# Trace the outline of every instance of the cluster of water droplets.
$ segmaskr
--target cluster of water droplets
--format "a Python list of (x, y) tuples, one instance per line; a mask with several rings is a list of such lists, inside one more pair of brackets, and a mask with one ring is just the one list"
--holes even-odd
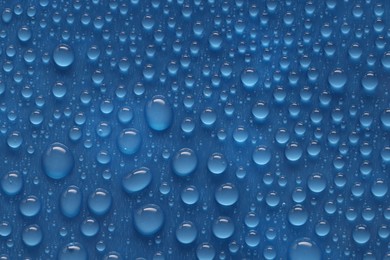
[(390, 109), (389, 105), (390, 51), (387, 43), (390, 37), (389, 3), (377, 0), (346, 1), (327, 0), (318, 5), (315, 1), (269, 0), (264, 1), (166, 0), (139, 1), (93, 0), (57, 1), (39, 0), (30, 5), (16, 4), (12, 1), (1, 3), (0, 56), (2, 60), (0, 78), (1, 195), (0, 236), (1, 259), (35, 258), (82, 259), (270, 259), (389, 259), (390, 211), (387, 174), (390, 162)]

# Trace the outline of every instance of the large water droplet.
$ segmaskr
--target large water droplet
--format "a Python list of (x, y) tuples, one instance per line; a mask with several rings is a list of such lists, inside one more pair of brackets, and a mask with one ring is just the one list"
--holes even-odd
[(25, 245), (32, 247), (36, 246), (40, 244), (43, 238), (43, 234), (41, 229), (38, 225), (34, 224), (25, 228), (22, 234), (22, 239)]
[(328, 78), (328, 81), (330, 85), (332, 90), (336, 91), (334, 92), (339, 92), (343, 91), (343, 89), (347, 81), (347, 76), (345, 72), (341, 69), (334, 69), (330, 74)]
[(69, 46), (65, 44), (59, 44), (55, 49), (53, 53), (53, 57), (55, 64), (61, 68), (66, 68), (70, 66), (71, 66), (74, 61), (74, 55), (73, 51), (70, 46)]
[(51, 144), (43, 155), (42, 158), (43, 169), (47, 176), (53, 179), (61, 179), (69, 175), (72, 170), (74, 166), (74, 160), (73, 155), (68, 148), (68, 147), (61, 143), (56, 142), (56, 143)]
[(177, 152), (172, 162), (174, 172), (179, 176), (187, 176), (191, 174), (196, 168), (198, 163), (198, 160), (195, 152), (192, 150), (188, 148), (183, 148)]
[(289, 249), (288, 255), (290, 260), (300, 260), (304, 259), (317, 260), (321, 260), (321, 252), (318, 246), (311, 239), (307, 238), (302, 238), (298, 239), (292, 243)]
[(246, 68), (241, 74), (241, 82), (243, 83), (244, 87), (248, 89), (252, 89), (257, 83), (259, 79), (259, 75), (257, 71), (255, 69), (251, 68)]
[(220, 216), (222, 217), (217, 217), (219, 218), (213, 222), (212, 228), (213, 234), (218, 238), (222, 239), (226, 239), (232, 236), (234, 232), (235, 228), (233, 221), (228, 217), (224, 217)]
[(141, 234), (147, 236), (151, 236), (157, 233), (162, 227), (164, 223), (164, 215), (162, 210), (158, 205), (152, 204), (148, 204), (141, 207), (137, 210), (136, 211), (134, 215), (134, 225), (136, 230)]
[(125, 176), (122, 181), (122, 185), (125, 191), (131, 194), (132, 193), (140, 191), (144, 189), (149, 185), (152, 180), (152, 175), (149, 169), (150, 168), (142, 167), (132, 171), (132, 172)]
[(125, 129), (121, 131), (120, 135), (118, 137), (118, 141), (117, 139), (118, 146), (121, 152), (126, 155), (132, 155), (138, 152), (141, 147), (142, 140), (141, 135), (138, 130), (137, 130), (133, 128), (128, 128), (130, 129)]
[(82, 194), (80, 190), (77, 186), (72, 185), (65, 189), (60, 198), (60, 208), (63, 215), (69, 218), (72, 218), (76, 216), (80, 213), (82, 202)]
[(99, 216), (106, 214), (109, 210), (112, 204), (112, 198), (110, 193), (104, 189), (100, 188), (97, 188), (88, 198), (88, 206), (92, 213)]
[(88, 258), (87, 252), (83, 245), (77, 242), (72, 242), (63, 247), (58, 256), (58, 260), (87, 260)]
[(189, 244), (195, 241), (197, 234), (198, 233), (195, 225), (190, 221), (183, 221), (178, 227), (176, 230), (176, 237), (179, 242), (183, 244)]
[(145, 109), (146, 120), (150, 128), (157, 131), (163, 131), (170, 127), (172, 123), (173, 119), (173, 114), (172, 109), (170, 105), (167, 101), (164, 96), (158, 95), (160, 96), (154, 96), (151, 101), (148, 102)]
[(21, 192), (21, 191), (23, 187), (23, 178), (21, 174), (17, 171), (10, 171), (2, 176), (0, 185), (4, 193), (11, 196), (16, 195)]

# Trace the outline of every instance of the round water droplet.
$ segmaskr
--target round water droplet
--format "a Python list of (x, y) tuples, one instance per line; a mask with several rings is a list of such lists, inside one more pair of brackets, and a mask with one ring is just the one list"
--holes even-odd
[(321, 260), (321, 252), (318, 246), (311, 239), (307, 238), (301, 238), (294, 241), (289, 248), (288, 255), (290, 260), (300, 260), (304, 259), (317, 260)]
[(347, 76), (345, 72), (341, 69), (334, 69), (330, 74), (328, 78), (328, 81), (330, 85), (332, 90), (336, 91), (334, 92), (339, 92), (343, 91), (343, 89), (347, 81)]
[(289, 211), (288, 215), (288, 219), (291, 225), (292, 224), (294, 226), (301, 226), (305, 224), (307, 222), (308, 218), (308, 212), (300, 205), (296, 205)]
[(209, 243), (203, 243), (199, 245), (196, 250), (196, 255), (198, 260), (213, 260), (216, 254), (214, 247)]
[(177, 227), (176, 232), (176, 237), (179, 242), (183, 244), (190, 244), (194, 242), (197, 237), (198, 232), (197, 231), (196, 226), (190, 221), (184, 221)]
[(215, 198), (218, 203), (223, 206), (230, 206), (236, 203), (239, 197), (239, 194), (237, 189), (234, 184), (230, 183), (225, 183), (227, 184), (223, 184), (216, 190), (215, 194)]
[(267, 146), (264, 146), (263, 145), (256, 147), (256, 148), (253, 153), (252, 156), (253, 161), (258, 165), (262, 166), (267, 164), (270, 162), (271, 158), (271, 153)]
[(69, 46), (65, 44), (59, 44), (55, 49), (53, 53), (53, 57), (55, 64), (61, 68), (66, 68), (70, 66), (71, 66), (74, 61), (74, 55), (73, 51), (70, 46)]
[(354, 229), (352, 233), (353, 240), (357, 243), (363, 245), (361, 244), (365, 244), (370, 240), (371, 234), (370, 236), (370, 231), (366, 225), (357, 225)]
[(246, 68), (241, 74), (241, 81), (245, 88), (250, 89), (252, 89), (257, 83), (259, 79), (259, 75), (257, 71), (255, 69), (251, 68)]
[(0, 224), (0, 235), (1, 237), (5, 237), (9, 236), (12, 232), (12, 228), (11, 224), (7, 221), (1, 221)]
[(154, 96), (151, 101), (149, 101), (146, 105), (145, 112), (146, 120), (150, 128), (157, 131), (163, 131), (167, 129), (171, 126), (173, 119), (173, 113), (172, 109), (170, 105), (167, 101), (164, 96)]
[(246, 236), (245, 235), (245, 239), (244, 239), (247, 246), (253, 248), (258, 246), (260, 242), (260, 235), (254, 230), (250, 230)]
[(227, 166), (227, 162), (223, 154), (219, 153), (214, 153), (209, 157), (207, 165), (209, 171), (214, 174), (218, 174), (217, 175), (222, 173), (226, 170)]
[(52, 90), (52, 92), (55, 98), (60, 99), (61, 99), (66, 95), (67, 91), (67, 90), (66, 86), (64, 82), (56, 82), (53, 87)]
[(67, 188), (61, 195), (60, 200), (60, 208), (63, 215), (69, 218), (72, 218), (76, 216), (80, 213), (82, 202), (82, 194), (80, 190), (77, 186), (72, 185)]
[(222, 216), (217, 219), (216, 219), (213, 224), (212, 227), (213, 234), (218, 238), (222, 239), (226, 239), (232, 236), (234, 232), (235, 228), (233, 221), (228, 217), (224, 217)]
[(36, 246), (40, 244), (43, 238), (43, 234), (41, 229), (38, 225), (34, 224), (35, 225), (31, 225), (25, 228), (22, 234), (22, 239), (25, 245), (32, 247)]
[(72, 242), (63, 247), (58, 256), (58, 260), (87, 260), (88, 258), (87, 252), (85, 248), (80, 243), (76, 242)]
[(188, 205), (192, 205), (198, 202), (200, 196), (199, 193), (198, 189), (194, 186), (191, 185), (184, 188), (181, 194), (181, 198), (184, 203)]
[(22, 144), (23, 140), (23, 138), (20, 132), (16, 131), (14, 131), (8, 136), (7, 141), (7, 143), (10, 148), (15, 149), (19, 148)]
[(39, 212), (41, 208), (41, 203), (39, 199), (35, 196), (28, 196), (28, 197), (24, 199), (20, 202), (19, 209), (22, 215), (29, 217), (36, 216)]
[(151, 236), (157, 233), (162, 227), (164, 223), (164, 215), (162, 210), (158, 205), (152, 204), (148, 204), (139, 208), (134, 214), (134, 225), (136, 230), (141, 234), (147, 236)]
[(99, 229), (99, 225), (98, 221), (90, 217), (86, 219), (81, 223), (80, 229), (83, 235), (90, 237), (94, 236), (98, 233)]
[(319, 173), (314, 173), (309, 176), (307, 184), (308, 184), (308, 188), (313, 192), (315, 193), (319, 193), (325, 190), (326, 188), (326, 180), (323, 174)]
[(109, 192), (104, 189), (100, 188), (97, 188), (88, 198), (88, 206), (91, 212), (99, 216), (106, 214), (109, 210), (112, 204), (112, 198)]
[(11, 196), (16, 195), (21, 192), (21, 191), (23, 187), (23, 178), (21, 174), (17, 171), (10, 171), (2, 176), (0, 185), (4, 193)]
[(121, 152), (126, 155), (132, 155), (138, 152), (141, 147), (142, 139), (141, 135), (138, 130), (137, 130), (133, 128), (129, 128), (121, 131), (120, 135), (118, 137), (118, 141), (117, 139), (118, 146)]
[(374, 72), (369, 72), (363, 77), (362, 81), (362, 85), (364, 89), (367, 93), (371, 93), (374, 92), (378, 85), (378, 81), (379, 81), (377, 77)]
[(179, 176), (187, 176), (191, 174), (196, 168), (198, 163), (198, 160), (195, 152), (192, 150), (188, 148), (184, 148), (180, 150), (179, 150), (174, 157), (172, 162), (174, 172)]
[(152, 175), (148, 167), (142, 167), (132, 171), (132, 172), (125, 176), (122, 180), (122, 186), (126, 192), (131, 193), (129, 194), (140, 191), (144, 189), (151, 183), (152, 179)]
[(299, 143), (291, 143), (286, 146), (285, 153), (286, 158), (291, 162), (295, 162), (299, 160), (302, 156), (303, 152), (302, 148), (297, 144)]
[(42, 157), (42, 161), (43, 169), (47, 176), (53, 179), (61, 179), (69, 175), (72, 170), (74, 166), (74, 160), (73, 155), (66, 145), (57, 142), (50, 145), (45, 152)]

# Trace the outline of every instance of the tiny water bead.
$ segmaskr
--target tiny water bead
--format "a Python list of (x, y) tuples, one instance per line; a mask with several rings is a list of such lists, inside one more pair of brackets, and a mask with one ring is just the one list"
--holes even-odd
[(108, 212), (112, 205), (112, 198), (110, 193), (106, 190), (101, 188), (97, 188), (88, 198), (88, 207), (91, 212), (98, 216), (104, 215)]
[(123, 177), (122, 181), (122, 185), (125, 191), (130, 194), (136, 192), (142, 191), (143, 190), (151, 183), (152, 179), (152, 175), (150, 169), (146, 167), (142, 167), (137, 169), (136, 169), (131, 172), (127, 175)]
[(60, 208), (63, 215), (69, 218), (72, 218), (77, 216), (80, 212), (82, 204), (82, 192), (81, 192), (79, 187), (72, 185), (65, 189), (62, 193), (60, 199)]
[(196, 154), (192, 149), (188, 148), (181, 148), (176, 154), (173, 158), (172, 161), (172, 166), (175, 173), (177, 175), (182, 177), (187, 176), (194, 172), (198, 164), (198, 159)]
[(167, 129), (171, 126), (173, 119), (173, 114), (172, 109), (170, 105), (164, 96), (159, 95), (155, 96), (146, 104), (145, 113), (146, 120), (150, 128), (157, 131), (163, 131)]
[(143, 206), (142, 206), (135, 211), (133, 221), (135, 229), (142, 235), (147, 236), (152, 236), (156, 234), (163, 226), (164, 222), (164, 215), (162, 209), (158, 205), (152, 204), (148, 204)]
[(73, 155), (69, 148), (63, 144), (58, 142), (54, 142), (46, 150), (42, 156), (42, 164), (45, 174), (49, 177), (53, 179), (62, 179), (70, 174), (74, 166), (74, 160)]
[(122, 130), (118, 137), (117, 142), (119, 149), (123, 154), (128, 155), (132, 155), (136, 153), (140, 150), (142, 142), (142, 138), (140, 132), (136, 129), (132, 128), (128, 128)]
[(310, 239), (311, 238), (300, 238), (293, 242), (289, 248), (288, 255), (289, 259), (294, 260), (308, 259), (317, 260), (321, 260), (322, 258), (321, 250), (320, 249), (315, 242)]
[(72, 65), (74, 61), (75, 58), (74, 53), (70, 46), (65, 44), (60, 44), (54, 49), (53, 54), (53, 59), (56, 65), (60, 67), (61, 68), (66, 68)]
[(58, 259), (61, 260), (87, 260), (88, 258), (87, 250), (85, 249), (83, 245), (77, 242), (72, 242), (68, 244), (61, 249), (58, 255)]
[(177, 227), (176, 232), (176, 238), (180, 243), (185, 244), (190, 244), (194, 242), (196, 240), (198, 233), (197, 229), (194, 223), (190, 221), (184, 221)]
[(10, 172), (3, 174), (0, 184), (3, 192), (7, 195), (12, 196), (19, 194), (22, 190), (23, 186), (23, 177), (21, 173), (17, 171), (10, 171)]

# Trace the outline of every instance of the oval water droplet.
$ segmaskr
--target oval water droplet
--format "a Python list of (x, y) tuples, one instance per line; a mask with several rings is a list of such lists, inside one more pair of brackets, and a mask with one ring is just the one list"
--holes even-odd
[(76, 216), (80, 213), (82, 202), (82, 194), (80, 190), (77, 186), (72, 185), (65, 189), (61, 195), (60, 200), (60, 208), (63, 215), (69, 218), (72, 218)]
[(128, 155), (132, 155), (136, 153), (140, 150), (142, 141), (142, 139), (141, 135), (137, 129), (131, 128), (126, 129), (122, 130), (118, 137), (117, 143), (120, 150), (123, 154)]
[(42, 161), (43, 169), (47, 176), (53, 179), (61, 179), (69, 175), (72, 170), (74, 166), (74, 160), (73, 155), (69, 149), (62, 143), (57, 142), (50, 145), (45, 152), (42, 157)]
[(152, 179), (152, 175), (149, 168), (145, 167), (141, 167), (132, 171), (132, 172), (125, 176), (122, 180), (122, 186), (126, 192), (130, 193), (138, 192), (144, 189), (151, 183)]
[(170, 105), (164, 96), (159, 95), (153, 97), (146, 105), (145, 112), (146, 120), (150, 128), (157, 131), (163, 131), (167, 129), (171, 126), (173, 119), (173, 113), (172, 109)]
[(162, 210), (158, 205), (152, 204), (147, 204), (137, 209), (134, 214), (134, 224), (135, 228), (141, 235), (150, 236), (151, 236), (157, 233), (162, 227), (164, 223), (164, 215)]
[(192, 149), (187, 148), (183, 148), (177, 152), (173, 159), (172, 163), (174, 172), (179, 176), (187, 176), (191, 174), (196, 168), (198, 163), (198, 160), (196, 154)]

